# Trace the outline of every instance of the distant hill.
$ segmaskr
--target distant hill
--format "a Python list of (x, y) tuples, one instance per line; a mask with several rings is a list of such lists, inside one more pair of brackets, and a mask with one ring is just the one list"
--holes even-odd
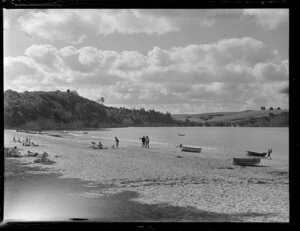
[(187, 114), (182, 114), (172, 115), (169, 113), (163, 113), (153, 110), (146, 111), (144, 108), (138, 109), (133, 109), (109, 107), (78, 95), (77, 91), (69, 91), (65, 92), (59, 91), (46, 92), (40, 91), (19, 93), (11, 90), (4, 91), (4, 128), (36, 130), (42, 129), (43, 130), (68, 129), (82, 129), (108, 127), (137, 126), (247, 126), (251, 127), (256, 126), (275, 127), (288, 126), (289, 122), (289, 112), (285, 110), (250, 111), (238, 112), (226, 112), (195, 114), (191, 115)]
[(36, 130), (41, 129), (73, 129), (92, 128), (109, 127), (132, 126), (170, 126), (178, 124), (172, 118), (170, 113), (163, 113), (152, 110), (147, 111), (142, 108), (138, 110), (132, 109), (108, 107), (96, 102), (82, 97), (75, 91), (71, 91), (63, 92), (59, 91), (47, 92), (40, 91), (19, 93), (11, 90), (4, 91), (4, 128), (15, 128)]
[(289, 125), (289, 114), (288, 110), (246, 110), (248, 111), (236, 112), (217, 112), (213, 113), (193, 114), (176, 114), (172, 115), (172, 119), (188, 122), (192, 124), (196, 124), (206, 126), (236, 126), (259, 127), (280, 127)]

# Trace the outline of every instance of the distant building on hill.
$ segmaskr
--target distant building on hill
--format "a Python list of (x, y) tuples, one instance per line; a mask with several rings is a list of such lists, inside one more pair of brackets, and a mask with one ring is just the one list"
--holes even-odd
[(263, 106), (262, 105), (261, 110), (265, 110), (267, 109)]

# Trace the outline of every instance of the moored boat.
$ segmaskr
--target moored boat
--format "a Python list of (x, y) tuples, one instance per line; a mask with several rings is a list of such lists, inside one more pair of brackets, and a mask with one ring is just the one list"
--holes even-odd
[(251, 156), (264, 157), (267, 155), (267, 152), (262, 152), (262, 153), (250, 151), (248, 151), (246, 152), (248, 156)]
[(233, 158), (233, 164), (237, 165), (246, 166), (254, 166), (259, 164), (261, 160), (259, 157), (254, 157), (252, 158)]
[(185, 136), (185, 134), (178, 134), (178, 136)]
[(201, 147), (191, 146), (182, 146), (181, 151), (190, 152), (195, 152), (200, 153), (202, 149)]

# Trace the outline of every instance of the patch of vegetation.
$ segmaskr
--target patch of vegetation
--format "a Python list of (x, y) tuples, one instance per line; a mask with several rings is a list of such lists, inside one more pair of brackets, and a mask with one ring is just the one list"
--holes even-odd
[(33, 130), (62, 129), (98, 128), (105, 127), (136, 126), (153, 126), (157, 124), (162, 125), (172, 125), (185, 126), (186, 123), (174, 120), (169, 112), (163, 113), (153, 110), (146, 111), (144, 108), (138, 109), (129, 109), (122, 107), (118, 108), (108, 107), (102, 104), (82, 97), (75, 91), (60, 92), (62, 91), (44, 92), (39, 91), (19, 93), (11, 90), (4, 91), (4, 120), (5, 128), (16, 128)]

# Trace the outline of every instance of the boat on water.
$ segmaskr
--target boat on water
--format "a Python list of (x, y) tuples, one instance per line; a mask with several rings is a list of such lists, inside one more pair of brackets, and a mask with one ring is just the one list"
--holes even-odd
[(254, 166), (258, 165), (261, 161), (262, 160), (258, 157), (254, 157), (252, 158), (233, 158), (233, 164), (243, 166)]
[(249, 156), (264, 157), (267, 155), (267, 152), (264, 152), (260, 153), (260, 152), (246, 151), (247, 155)]
[(185, 134), (178, 134), (178, 136), (185, 136)]
[(88, 132), (83, 132), (83, 134), (88, 134)]
[(181, 151), (189, 152), (193, 152), (200, 153), (202, 149), (201, 147), (193, 146), (187, 146), (185, 145), (181, 147)]

